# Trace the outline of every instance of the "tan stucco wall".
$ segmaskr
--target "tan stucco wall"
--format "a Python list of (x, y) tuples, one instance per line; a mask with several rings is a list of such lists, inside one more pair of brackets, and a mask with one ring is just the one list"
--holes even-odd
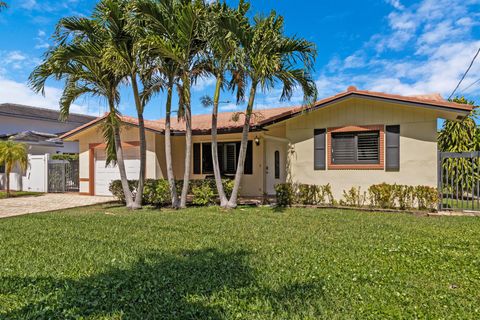
[[(429, 109), (390, 104), (383, 102), (358, 99), (352, 99), (294, 118), (286, 122), (286, 137), (291, 141), (289, 155), (290, 179), (294, 182), (313, 184), (331, 184), (336, 199), (342, 199), (343, 190), (359, 186), (366, 191), (370, 185), (383, 182), (412, 185), (423, 185), (436, 186), (437, 148), (437, 119), (438, 113)], [(313, 132), (315, 128), (324, 128), (354, 125), (400, 125), (400, 172), (388, 172), (384, 170), (314, 170), (313, 163), (314, 155)]]
[[(93, 143), (104, 143), (104, 142), (100, 126), (95, 126), (82, 132), (75, 136), (75, 139), (79, 141), (79, 150), (80, 166), (79, 171), (80, 179), (89, 179), (89, 145)], [(157, 159), (156, 152), (155, 133), (148, 131), (146, 132), (147, 142), (147, 152), (146, 175), (147, 178), (154, 178), (161, 177), (161, 172), (158, 171), (159, 165)], [(139, 141), (138, 129), (130, 126), (123, 126), (121, 132), (121, 140), (125, 142)], [(89, 181), (80, 181), (80, 192), (85, 193), (89, 192)]]
[[(253, 142), (253, 174), (243, 176), (241, 186), (241, 195), (248, 196), (261, 196), (263, 193), (264, 180), (263, 169), (263, 149), (264, 143), (261, 142), (259, 146), (256, 146)], [(183, 179), (185, 164), (185, 136), (172, 136), (172, 146), (173, 168), (176, 179)], [(163, 135), (161, 138), (157, 138), (157, 156), (160, 160), (162, 168), (161, 171), (165, 172), (164, 141)], [(218, 142), (240, 141), (242, 137), (240, 133), (218, 135)], [(201, 136), (193, 136), (192, 143), (205, 142), (211, 142), (211, 135), (203, 135)], [(190, 160), (191, 162), (190, 179), (204, 179), (206, 175), (202, 174), (193, 174), (193, 156)], [(249, 139), (253, 140), (256, 136), (261, 137), (261, 133), (249, 133)]]

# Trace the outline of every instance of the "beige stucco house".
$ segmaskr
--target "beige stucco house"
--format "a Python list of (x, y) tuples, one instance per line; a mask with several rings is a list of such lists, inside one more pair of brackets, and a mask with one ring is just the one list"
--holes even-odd
[[(439, 95), (428, 95), (411, 97), (359, 90), (350, 86), (347, 91), (319, 101), (309, 107), (292, 107), (257, 110), (250, 133), (245, 172), (242, 182), (241, 194), (245, 196), (259, 196), (274, 194), (275, 184), (287, 181), (312, 184), (331, 184), (335, 197), (340, 198), (343, 190), (359, 185), (365, 191), (370, 185), (383, 182), (403, 184), (437, 186), (437, 118), (459, 120), (468, 115), (473, 107), (443, 100)], [(104, 144), (100, 127), (101, 117), (64, 135), (63, 140), (78, 141), (80, 146), (80, 191), (85, 194), (96, 195), (109, 195), (108, 186), (113, 179), (118, 179), (118, 168), (105, 166)], [(212, 175), (210, 140), (210, 115), (198, 115), (193, 117), (193, 150), (191, 179), (203, 179)], [(219, 146), (221, 171), (227, 176), (234, 175), (243, 119), (236, 121), (232, 120), (233, 113), (221, 113), (219, 117)], [(164, 148), (164, 121), (146, 121), (147, 135), (147, 178), (166, 178)], [(137, 122), (135, 118), (123, 117), (122, 137), (126, 157), (127, 175), (132, 179), (137, 179), (139, 169)], [(177, 179), (183, 177), (185, 148), (184, 123), (173, 119), (173, 148), (174, 170)]]

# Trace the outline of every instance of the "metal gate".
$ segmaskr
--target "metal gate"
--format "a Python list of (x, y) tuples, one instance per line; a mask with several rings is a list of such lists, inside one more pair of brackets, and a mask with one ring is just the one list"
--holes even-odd
[(480, 211), (480, 151), (474, 152), (461, 152), (457, 153), (451, 152), (440, 152), (438, 159), (438, 188), (440, 195), (439, 210), (463, 210)]
[(50, 160), (48, 164), (48, 192), (79, 192), (79, 161), (54, 160)]

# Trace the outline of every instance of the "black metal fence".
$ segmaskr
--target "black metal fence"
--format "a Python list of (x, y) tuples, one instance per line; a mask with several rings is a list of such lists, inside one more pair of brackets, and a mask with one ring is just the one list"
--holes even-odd
[(50, 160), (48, 164), (48, 192), (58, 193), (69, 192), (79, 192), (79, 161), (54, 160)]
[(480, 150), (473, 152), (440, 152), (438, 158), (438, 189), (440, 194), (439, 209), (444, 210), (480, 211)]

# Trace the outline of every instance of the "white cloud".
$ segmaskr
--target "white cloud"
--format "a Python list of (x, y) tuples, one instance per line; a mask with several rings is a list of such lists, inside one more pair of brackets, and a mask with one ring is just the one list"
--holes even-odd
[(192, 90), (195, 91), (203, 91), (207, 88), (214, 85), (216, 80), (215, 79), (214, 77), (207, 77), (205, 78), (199, 78), (196, 82), (196, 83), (192, 85)]
[[(45, 91), (45, 96), (37, 94), (30, 89), (26, 83), (18, 82), (0, 76), (0, 103), (14, 103), (46, 108), (57, 110), (59, 109), (59, 101), (62, 91), (62, 90), (50, 86), (46, 86)], [(98, 110), (92, 110), (86, 106), (77, 104), (73, 104), (71, 110), (72, 113), (77, 113), (98, 115)]]
[(243, 109), (238, 105), (233, 103), (228, 103), (230, 104), (220, 105), (219, 108), (222, 111), (235, 111)]
[[(394, 11), (387, 15), (389, 29), (385, 33), (373, 35), (362, 47), (347, 55), (343, 59), (337, 56), (333, 57), (317, 80), (320, 97), (330, 95), (346, 89), (348, 85), (355, 85), (360, 89), (388, 92), (408, 95), (437, 92), (447, 97), (455, 87), (480, 45), (480, 39), (472, 34), (472, 28), (478, 24), (474, 8), (480, 4), (480, 0), (424, 0), (409, 7), (403, 6), (400, 2), (386, 1), (394, 6)], [(460, 89), (477, 80), (480, 73), (480, 60), (475, 63)], [(479, 85), (476, 92), (480, 91)]]
[(404, 10), (405, 7), (403, 6), (399, 0), (386, 0), (386, 2), (393, 6), (395, 9), (400, 10)]
[(24, 0), (20, 2), (20, 7), (22, 7), (24, 9), (30, 10), (34, 9), (37, 5), (37, 4), (36, 0)]

